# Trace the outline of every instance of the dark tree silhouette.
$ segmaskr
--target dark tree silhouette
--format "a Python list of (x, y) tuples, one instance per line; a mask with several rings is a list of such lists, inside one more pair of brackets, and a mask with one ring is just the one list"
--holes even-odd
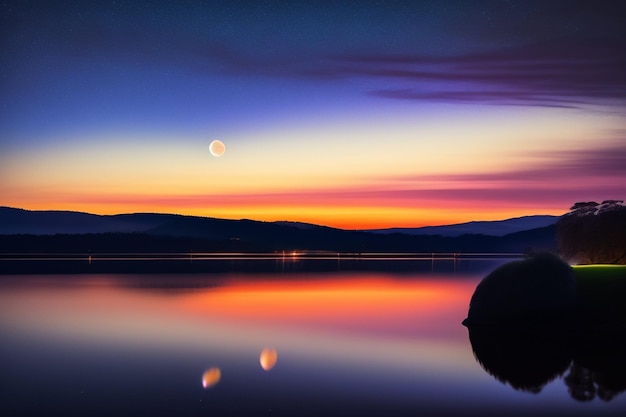
[[(572, 398), (583, 402), (592, 401), (595, 397), (607, 402), (626, 391), (626, 354), (624, 341), (606, 340), (594, 340), (593, 352), (587, 352), (580, 357), (580, 343), (575, 347), (574, 360), (564, 381)], [(622, 352), (615, 352), (615, 346), (619, 346)]]
[(592, 264), (597, 263), (620, 264), (626, 264), (626, 207), (621, 200), (606, 200), (599, 204), (595, 202), (580, 202), (571, 207), (571, 211), (565, 215), (556, 224), (556, 241), (559, 254), (569, 262), (577, 264)]
[(596, 395), (596, 388), (593, 379), (593, 375), (591, 371), (575, 363), (570, 367), (569, 374), (563, 379), (568, 387), (568, 391), (573, 398), (579, 401), (585, 402), (593, 400)]

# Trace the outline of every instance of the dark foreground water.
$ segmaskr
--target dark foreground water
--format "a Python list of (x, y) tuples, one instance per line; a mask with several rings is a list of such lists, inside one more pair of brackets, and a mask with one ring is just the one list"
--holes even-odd
[[(100, 416), (109, 415), (152, 416), (172, 415), (235, 416), (456, 415), (625, 415), (626, 395), (581, 364), (573, 367), (568, 346), (549, 348), (549, 361), (531, 364), (495, 349), (500, 357), (486, 359), (497, 368), (486, 372), (474, 356), (467, 329), (461, 325), (476, 284), (488, 271), (491, 264), (475, 262), (469, 266), (445, 264), (409, 271), (384, 268), (307, 272), (310, 268), (289, 266), (270, 273), (229, 272), (190, 274), (162, 274), (0, 275), (0, 416)], [(528, 385), (513, 382), (498, 371), (498, 366), (524, 374)], [(488, 336), (481, 341), (491, 348), (501, 342)], [(531, 341), (528, 349), (542, 351), (541, 341)], [(625, 375), (612, 376), (623, 383)], [(524, 354), (512, 348), (514, 355)]]

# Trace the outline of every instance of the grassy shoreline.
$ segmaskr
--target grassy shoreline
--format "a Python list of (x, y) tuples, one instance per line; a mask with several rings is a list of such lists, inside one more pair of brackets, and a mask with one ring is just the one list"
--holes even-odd
[(626, 324), (626, 265), (582, 265), (573, 267), (577, 283), (577, 293), (576, 310), (579, 320), (586, 322), (593, 321), (603, 323), (619, 323)]

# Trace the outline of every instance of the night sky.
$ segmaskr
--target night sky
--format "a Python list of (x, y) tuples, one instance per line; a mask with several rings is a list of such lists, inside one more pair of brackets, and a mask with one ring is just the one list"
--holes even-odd
[[(563, 214), (576, 201), (624, 199), (626, 190), (626, 7), (622, 1), (500, 1), (327, 1), (291, 2), (265, 1), (5, 1), (0, 4), (0, 205), (30, 209), (78, 210), (101, 214), (129, 212), (166, 212), (214, 217), (302, 221), (347, 228), (404, 227), (507, 218), (531, 214)], [(209, 151), (209, 143), (216, 138), (226, 143), (226, 153), (217, 159)]]

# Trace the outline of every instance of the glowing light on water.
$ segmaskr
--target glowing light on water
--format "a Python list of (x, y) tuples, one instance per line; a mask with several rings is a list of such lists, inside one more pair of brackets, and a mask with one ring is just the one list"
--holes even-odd
[(277, 351), (272, 348), (266, 348), (261, 351), (260, 357), (260, 364), (262, 368), (266, 371), (271, 370), (275, 365), (277, 361)]
[(202, 377), (202, 384), (203, 388), (207, 389), (212, 387), (220, 381), (221, 377), (221, 372), (219, 368), (214, 367), (205, 371)]

